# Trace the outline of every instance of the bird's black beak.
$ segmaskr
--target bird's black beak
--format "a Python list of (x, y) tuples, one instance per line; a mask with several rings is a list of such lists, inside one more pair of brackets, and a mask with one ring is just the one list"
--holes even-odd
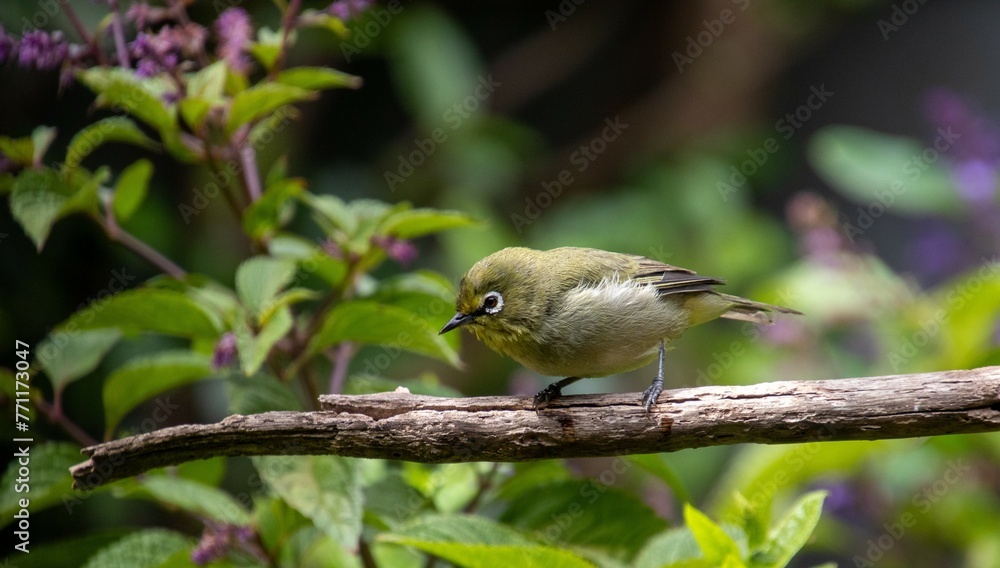
[(450, 321), (448, 321), (438, 334), (440, 335), (459, 327), (470, 323), (474, 320), (474, 316), (458, 312)]

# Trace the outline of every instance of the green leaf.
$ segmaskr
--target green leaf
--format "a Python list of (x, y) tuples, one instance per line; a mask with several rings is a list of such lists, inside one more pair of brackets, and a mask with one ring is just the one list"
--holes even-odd
[[(963, 207), (948, 174), (938, 158), (940, 153), (931, 145), (929, 150), (912, 139), (888, 135), (857, 127), (843, 126), (829, 126), (817, 133), (810, 142), (809, 151), (810, 161), (821, 177), (847, 197), (862, 205), (863, 211), (878, 211), (893, 210), (904, 213), (917, 214), (958, 212)], [(925, 152), (933, 152), (934, 160), (925, 157)]]
[[(252, 42), (247, 46), (246, 50), (257, 59), (268, 71), (272, 70), (281, 51), (281, 46), (283, 42), (283, 32), (272, 30), (266, 27), (261, 27), (258, 31), (258, 38), (256, 42)], [(294, 42), (296, 34), (293, 32), (289, 38), (290, 44)]]
[(12, 138), (7, 136), (0, 136), (0, 153), (19, 166), (29, 167), (34, 165), (34, 144), (31, 137)]
[(11, 214), (35, 244), (38, 250), (42, 249), (54, 223), (62, 216), (64, 207), (73, 191), (54, 170), (46, 168), (39, 170), (27, 170), (20, 173), (13, 184), (10, 201)]
[(111, 178), (111, 170), (106, 166), (100, 166), (92, 176), (82, 175), (80, 169), (68, 175), (71, 180), (70, 185), (75, 188), (73, 193), (66, 200), (63, 204), (59, 214), (60, 218), (75, 212), (90, 212), (96, 215), (99, 211), (100, 193), (106, 182)]
[(188, 97), (196, 97), (214, 103), (221, 103), (224, 99), (224, 91), (227, 72), (227, 68), (224, 61), (219, 60), (190, 75), (188, 79), (186, 93)]
[(193, 130), (198, 130), (202, 125), (206, 116), (212, 107), (211, 103), (205, 100), (198, 98), (187, 97), (182, 99), (178, 102), (178, 110), (185, 123)]
[(99, 107), (122, 109), (158, 130), (162, 136), (177, 129), (175, 117), (167, 108), (159, 97), (145, 87), (132, 73), (114, 68), (94, 67), (78, 72), (78, 79), (98, 95), (96, 103)]
[[(176, 507), (193, 515), (231, 524), (245, 525), (250, 523), (250, 514), (231, 495), (219, 489), (193, 480), (160, 474), (162, 475), (148, 475), (137, 482), (141, 487), (140, 495), (144, 494), (159, 502)], [(130, 493), (130, 498), (138, 495)]]
[[(167, 289), (171, 289), (183, 292), (202, 308), (207, 316), (211, 319), (216, 329), (228, 329), (237, 318), (241, 316), (243, 310), (236, 295), (233, 290), (218, 283), (198, 275), (190, 275), (183, 283), (165, 279), (157, 282), (167, 285)], [(216, 338), (211, 338), (213, 345)], [(171, 284), (176, 287), (170, 288)]]
[(308, 206), (314, 210), (321, 219), (327, 222), (331, 229), (338, 229), (349, 235), (353, 234), (357, 231), (358, 220), (352, 208), (340, 198), (332, 195), (315, 195), (307, 192), (302, 194), (301, 198)]
[(143, 332), (152, 332), (190, 338), (215, 338), (220, 334), (204, 310), (185, 294), (170, 290), (150, 288), (140, 288), (119, 293), (106, 299), (95, 302), (72, 316), (59, 326), (59, 330), (117, 328), (128, 334)]
[(130, 144), (150, 150), (157, 150), (160, 146), (145, 134), (130, 118), (122, 116), (115, 116), (102, 119), (86, 127), (77, 133), (70, 142), (67, 148), (65, 162), (65, 168), (72, 169), (78, 167), (84, 159), (102, 145), (109, 142), (121, 142)]
[(203, 159), (200, 155), (200, 151), (197, 153), (191, 150), (184, 142), (180, 135), (180, 131), (175, 129), (167, 131), (161, 133), (164, 147), (175, 160), (184, 163), (197, 163)]
[(426, 208), (420, 208), (395, 212), (386, 217), (376, 232), (404, 239), (410, 239), (454, 228), (471, 226), (477, 224), (476, 220), (464, 213), (456, 211), (445, 211)]
[(39, 367), (43, 369), (51, 381), (56, 391), (61, 391), (70, 383), (92, 372), (99, 364), (108, 351), (117, 343), (121, 336), (121, 331), (113, 329), (97, 329), (72, 333), (55, 331), (48, 336), (40, 345), (37, 352)]
[(628, 456), (628, 460), (638, 465), (648, 472), (656, 476), (667, 484), (679, 500), (686, 503), (691, 501), (690, 496), (681, 479), (677, 474), (670, 466), (664, 454), (643, 454), (639, 455)]
[(263, 83), (250, 88), (238, 94), (233, 98), (226, 126), (226, 132), (231, 133), (241, 126), (266, 116), (285, 105), (315, 98), (315, 92), (297, 87), (275, 83)]
[(34, 160), (34, 164), (41, 164), (48, 149), (56, 137), (57, 131), (55, 127), (39, 126), (34, 129), (31, 136)]
[(103, 399), (107, 437), (109, 437), (122, 419), (134, 408), (151, 397), (182, 385), (191, 383), (210, 376), (213, 372), (210, 355), (181, 351), (166, 351), (149, 356), (132, 359), (114, 371), (107, 379), (103, 387)]
[(273, 316), (266, 322), (256, 335), (244, 324), (235, 330), (236, 339), (242, 371), (246, 376), (250, 376), (257, 372), (263, 364), (272, 347), (292, 329), (293, 320), (290, 309), (284, 308), (275, 311)]
[(496, 566), (515, 566), (529, 568), (592, 568), (593, 564), (581, 557), (566, 550), (540, 544), (502, 524), (481, 517), (453, 515), (427, 515), (393, 533), (378, 534), (378, 540), (413, 547), (463, 567), (474, 568), (492, 568)]
[(458, 365), (458, 354), (438, 334), (436, 329), (425, 320), (405, 309), (362, 300), (342, 303), (328, 313), (319, 329), (310, 342), (308, 350), (312, 353), (317, 353), (330, 346), (346, 341), (361, 343), (392, 345), (414, 352), (440, 359), (454, 365)]
[(684, 504), (684, 518), (706, 560), (717, 565), (721, 565), (730, 558), (740, 558), (740, 552), (738, 546), (732, 537), (705, 515), (689, 504)]
[(220, 60), (188, 76), (186, 95), (178, 104), (179, 111), (187, 124), (193, 129), (197, 130), (202, 124), (209, 110), (214, 106), (224, 104), (224, 99), (227, 70), (225, 62)]
[(331, 538), (343, 547), (356, 547), (362, 528), (362, 487), (358, 461), (337, 456), (268, 456), (252, 458), (261, 479), (290, 506), (308, 518)]
[(294, 211), (295, 198), (304, 191), (304, 182), (299, 179), (283, 179), (267, 186), (260, 198), (245, 210), (243, 218), (243, 227), (248, 236), (255, 240), (259, 240), (270, 236), (289, 220), (291, 215)]
[(360, 88), (362, 84), (362, 78), (329, 68), (323, 67), (296, 67), (281, 72), (275, 78), (275, 82), (305, 89), (313, 90), (339, 88)]
[[(824, 440), (822, 436), (808, 443), (789, 445), (749, 446), (742, 448), (731, 461), (731, 467), (716, 483), (713, 489), (718, 495), (730, 496), (735, 492), (745, 496), (751, 507), (758, 511), (769, 511), (773, 499), (780, 496), (780, 488), (793, 488), (805, 485), (818, 476), (835, 474), (852, 475), (869, 458), (885, 453), (885, 446), (871, 442), (832, 442)], [(743, 505), (732, 499), (724, 499), (713, 508), (721, 518), (741, 518)]]
[[(195, 545), (194, 539), (175, 532), (162, 529), (145, 529), (133, 533), (123, 538), (114, 544), (103, 549), (89, 559), (83, 568), (157, 568), (163, 566), (177, 554), (183, 552), (189, 552)], [(175, 566), (194, 566), (188, 562), (187, 564), (171, 564)]]
[[(388, 278), (379, 283), (376, 292), (365, 299), (406, 309), (427, 322), (431, 328), (439, 329), (441, 324), (453, 311), (455, 293), (451, 282), (439, 274), (429, 271), (418, 271), (420, 270)], [(441, 336), (451, 348), (457, 350), (460, 342), (458, 337), (454, 333)]]
[(757, 551), (768, 540), (768, 527), (770, 523), (770, 508), (756, 507), (741, 494), (737, 492), (733, 496), (738, 523), (747, 537), (748, 547)]
[[(634, 556), (649, 538), (666, 528), (666, 522), (635, 496), (597, 481), (572, 479), (553, 483), (540, 484), (511, 500), (500, 521), (504, 523), (565, 544), (582, 546), (591, 549), (603, 549), (613, 555)], [(625, 473), (630, 465), (622, 458), (618, 458), (614, 465), (622, 465), (621, 473)], [(606, 472), (612, 476), (620, 475), (609, 468)]]
[(252, 55), (268, 70), (272, 69), (280, 52), (280, 48), (276, 45), (257, 43), (250, 43), (246, 50)]
[(708, 561), (703, 559), (701, 550), (690, 529), (683, 527), (665, 531), (650, 539), (636, 557), (633, 564), (635, 568), (658, 568), (677, 565), (683, 562), (692, 561), (702, 562), (706, 566), (713, 566)]
[(304, 409), (302, 404), (287, 382), (281, 382), (266, 373), (259, 373), (251, 377), (230, 376), (226, 382), (226, 391), (229, 404), (228, 409), (231, 414), (257, 414), (270, 411), (295, 411)]
[(143, 202), (147, 194), (149, 181), (153, 172), (153, 167), (151, 161), (141, 158), (124, 169), (117, 180), (114, 195), (113, 206), (116, 219), (120, 222), (126, 222)]
[[(48, 508), (62, 503), (64, 498), (73, 496), (72, 481), (67, 469), (83, 460), (78, 446), (72, 444), (56, 442), (47, 442), (31, 445), (12, 441), (14, 458), (10, 460), (3, 475), (0, 490), (0, 512), (4, 526), (17, 520), (12, 516), (21, 509), (19, 501), (24, 498), (30, 499), (30, 513), (33, 517)], [(30, 475), (30, 481), (27, 485), (16, 480), (20, 477), (18, 455), (27, 446), (28, 452)], [(30, 493), (25, 490), (30, 487)]]
[(805, 495), (796, 502), (771, 532), (769, 540), (754, 557), (753, 568), (783, 568), (805, 544), (808, 540), (820, 518), (823, 502), (826, 496), (826, 491), (815, 491)]
[(235, 279), (235, 287), (240, 300), (244, 306), (255, 318), (259, 318), (263, 311), (268, 310), (276, 295), (292, 281), (296, 272), (296, 264), (290, 260), (274, 258), (267, 256), (256, 256), (245, 261), (238, 267)]
[(255, 498), (254, 506), (254, 524), (256, 531), (265, 550), (272, 551), (284, 548), (288, 541), (289, 536), (304, 530), (316, 530), (311, 521), (292, 508), (278, 496), (272, 493), (266, 493)]
[(319, 11), (312, 9), (304, 9), (298, 25), (304, 27), (315, 27), (328, 30), (333, 33), (342, 40), (346, 40), (350, 38), (350, 33), (343, 21), (338, 18), (332, 16), (325, 11)]
[(347, 274), (347, 265), (345, 261), (333, 258), (314, 243), (300, 237), (292, 235), (280, 234), (271, 239), (268, 243), (268, 251), (271, 256), (277, 258), (294, 260), (299, 266), (303, 274), (315, 274), (333, 287), (340, 285)]
[(260, 320), (266, 325), (279, 310), (303, 301), (313, 300), (322, 296), (319, 293), (306, 288), (292, 288), (281, 293), (274, 297), (269, 308), (264, 310), (260, 316)]
[[(65, 538), (55, 537), (39, 544), (31, 543), (29, 555), (20, 555), (17, 560), (16, 568), (47, 568), (67, 566), (77, 566), (81, 563), (81, 559), (87, 558), (124, 537), (132, 531), (128, 528), (122, 527), (107, 529), (100, 529), (84, 531), (71, 531), (77, 534), (66, 534)], [(14, 568), (15, 565), (8, 561), (8, 568)]]

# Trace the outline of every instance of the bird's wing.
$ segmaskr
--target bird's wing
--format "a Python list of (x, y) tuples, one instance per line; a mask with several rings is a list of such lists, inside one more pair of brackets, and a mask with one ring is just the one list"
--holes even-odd
[(723, 279), (698, 275), (691, 270), (667, 264), (644, 257), (635, 256), (637, 267), (632, 276), (632, 280), (640, 284), (654, 287), (660, 295), (713, 291), (714, 286), (725, 284)]

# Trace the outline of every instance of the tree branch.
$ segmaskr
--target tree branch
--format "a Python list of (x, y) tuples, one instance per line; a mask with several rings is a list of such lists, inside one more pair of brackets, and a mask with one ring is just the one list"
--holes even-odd
[(323, 412), (271, 412), (249, 416), (233, 415), (216, 424), (178, 426), (84, 448), (90, 459), (70, 469), (76, 486), (89, 489), (154, 468), (217, 456), (329, 454), (433, 463), (484, 461), (512, 462), (540, 459), (651, 453), (709, 446), (743, 443), (779, 444), (812, 441), (870, 440), (995, 431), (1000, 430), (1000, 366), (972, 370), (823, 381), (787, 381), (735, 387), (712, 386), (665, 391), (647, 416), (636, 393), (566, 396), (535, 412), (530, 397), (441, 398), (396, 392), (367, 395), (321, 395)]

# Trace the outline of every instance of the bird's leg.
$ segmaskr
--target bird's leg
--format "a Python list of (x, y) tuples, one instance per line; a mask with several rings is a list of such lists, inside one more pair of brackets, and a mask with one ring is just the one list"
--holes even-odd
[(536, 394), (533, 401), (534, 409), (543, 408), (552, 400), (562, 396), (561, 389), (564, 387), (581, 380), (581, 377), (568, 377), (552, 383)]
[(651, 406), (657, 399), (663, 389), (664, 360), (665, 356), (665, 341), (661, 341), (659, 353), (659, 360), (658, 371), (650, 386), (643, 392), (641, 401), (644, 406), (647, 413), (649, 412)]

